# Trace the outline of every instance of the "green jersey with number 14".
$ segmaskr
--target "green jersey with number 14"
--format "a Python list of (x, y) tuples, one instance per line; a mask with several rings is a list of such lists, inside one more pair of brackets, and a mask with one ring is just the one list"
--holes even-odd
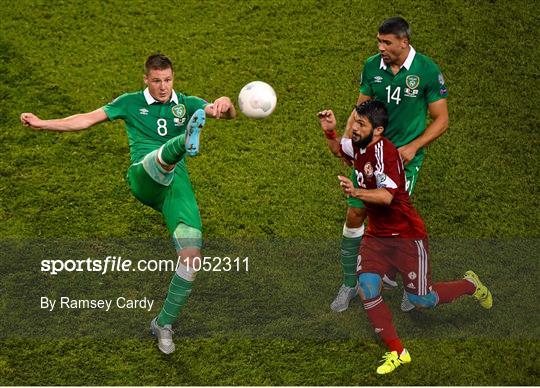
[(102, 108), (110, 120), (123, 119), (126, 125), (132, 163), (140, 161), (145, 155), (159, 147), (172, 138), (185, 133), (187, 122), (197, 109), (203, 109), (209, 103), (198, 97), (184, 95), (173, 91), (170, 101), (166, 103), (160, 103), (152, 97), (147, 88), (143, 91), (124, 94)]
[[(438, 66), (428, 57), (418, 53), (410, 45), (410, 51), (406, 60), (395, 76), (390, 67), (385, 64), (380, 54), (374, 55), (366, 60), (360, 80), (360, 93), (382, 102), (386, 105), (389, 116), (389, 123), (383, 134), (398, 148), (409, 143), (423, 133), (426, 127), (426, 117), (429, 104), (443, 98), (447, 98), (448, 93), (443, 76)], [(417, 156), (423, 156), (423, 149), (418, 151)]]

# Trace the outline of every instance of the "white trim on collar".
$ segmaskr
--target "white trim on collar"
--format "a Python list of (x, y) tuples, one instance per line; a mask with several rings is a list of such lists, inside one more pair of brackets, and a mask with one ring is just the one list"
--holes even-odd
[[(149, 89), (150, 88), (146, 88), (143, 93), (147, 103), (149, 105), (154, 104), (152, 103), (159, 102), (150, 94)], [(173, 89), (170, 101), (172, 101), (176, 103), (177, 105), (179, 102), (178, 97), (175, 91)]]
[(177, 105), (179, 102), (176, 92), (173, 90), (172, 89), (171, 101), (175, 102)]
[(414, 59), (416, 53), (415, 49), (411, 46), (410, 47), (409, 45), (410, 49), (409, 53), (405, 61), (402, 65), (401, 67), (405, 67), (408, 71), (409, 70), (411, 66)]
[[(399, 67), (401, 68), (405, 67), (408, 71), (409, 70), (411, 66), (415, 56), (416, 52), (413, 46), (409, 46), (410, 50), (406, 59), (402, 65)], [(382, 57), (381, 58), (380, 65), (380, 69), (382, 69), (386, 70), (387, 66), (384, 61)]]
[(149, 105), (154, 104), (152, 103), (157, 102), (151, 95), (148, 88), (146, 88), (143, 93), (147, 103)]

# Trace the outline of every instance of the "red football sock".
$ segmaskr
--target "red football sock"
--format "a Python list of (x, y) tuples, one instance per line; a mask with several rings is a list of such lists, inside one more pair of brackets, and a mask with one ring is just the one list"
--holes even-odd
[(467, 295), (471, 295), (475, 292), (476, 288), (472, 283), (465, 279), (455, 281), (434, 283), (433, 287), (434, 291), (438, 294), (439, 299), (438, 303), (450, 303), (460, 296)]
[(378, 335), (391, 351), (397, 351), (399, 355), (403, 350), (403, 346), (392, 323), (392, 313), (384, 302), (381, 296), (375, 298), (363, 301), (364, 307), (373, 328)]

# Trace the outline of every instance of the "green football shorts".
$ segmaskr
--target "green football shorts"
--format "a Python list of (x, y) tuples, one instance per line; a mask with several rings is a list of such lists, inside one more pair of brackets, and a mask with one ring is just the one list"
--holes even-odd
[(142, 203), (162, 213), (169, 231), (172, 236), (177, 226), (182, 223), (202, 231), (202, 225), (199, 210), (195, 196), (189, 177), (185, 162), (178, 163), (174, 170), (172, 179), (168, 181), (168, 185), (159, 183), (154, 180), (145, 169), (142, 162), (131, 165), (128, 170), (127, 175), (128, 184), (134, 196)]
[[(409, 163), (404, 166), (405, 170), (406, 185), (406, 189), (411, 197), (416, 184), (420, 169), (423, 163), (424, 155), (418, 153)], [(360, 200), (352, 197), (348, 197), (347, 201), (349, 207), (359, 208), (363, 208), (365, 207), (364, 203)], [(351, 171), (350, 179), (353, 181), (354, 187), (359, 188), (358, 183), (356, 178), (354, 168)]]

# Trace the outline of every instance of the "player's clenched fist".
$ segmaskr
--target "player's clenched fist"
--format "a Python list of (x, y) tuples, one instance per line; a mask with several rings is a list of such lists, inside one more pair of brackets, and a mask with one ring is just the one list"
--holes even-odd
[(353, 195), (353, 193), (355, 189), (353, 182), (349, 179), (343, 176), (338, 176), (339, 182), (340, 180), (340, 185), (342, 189), (346, 195)]
[(33, 129), (40, 129), (39, 127), (39, 123), (41, 120), (35, 115), (31, 113), (22, 113), (20, 117), (21, 122), (23, 125), (31, 127)]
[(317, 113), (322, 129), (326, 132), (332, 132), (335, 130), (336, 126), (336, 119), (332, 110), (324, 110)]

